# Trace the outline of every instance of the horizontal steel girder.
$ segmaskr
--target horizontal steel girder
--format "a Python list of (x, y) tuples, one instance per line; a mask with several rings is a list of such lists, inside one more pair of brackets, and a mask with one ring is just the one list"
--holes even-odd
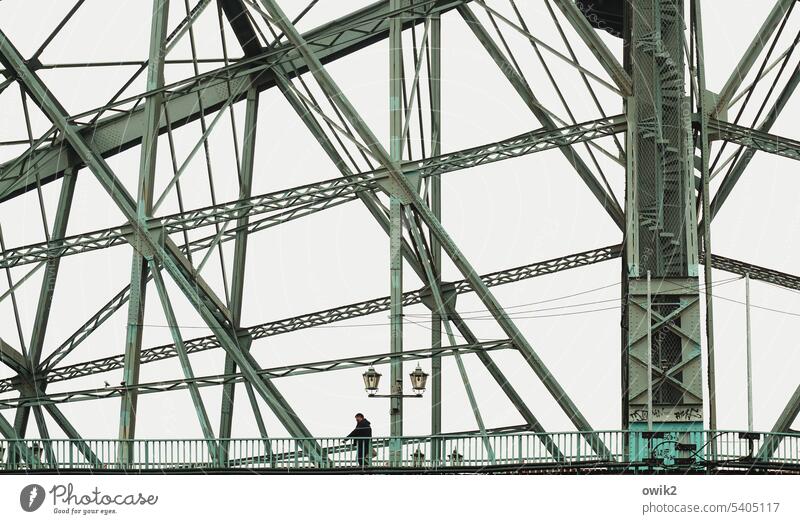
[[(307, 71), (307, 66), (294, 45), (285, 43), (279, 47), (235, 63), (165, 87), (164, 110), (169, 115), (171, 128), (175, 129), (220, 109), (233, 94), (235, 100), (244, 99), (251, 81), (255, 78), (254, 87), (260, 91), (274, 87), (275, 81), (270, 69), (278, 64), (287, 76), (292, 77)], [(386, 1), (380, 1), (307, 32), (304, 36), (315, 56), (324, 63), (338, 59), (388, 37), (390, 10)], [(42, 185), (60, 178), (69, 166), (81, 167), (81, 161), (64, 140), (36, 149), (29, 161), (19, 163), (12, 160), (0, 166), (0, 202), (37, 188), (37, 173)], [(118, 109), (125, 111), (81, 127), (80, 133), (90, 147), (104, 157), (112, 156), (141, 143), (145, 124), (143, 104), (136, 104), (128, 110), (132, 103), (149, 94), (145, 93), (139, 96), (118, 101)], [(403, 8), (403, 27), (422, 23), (429, 14), (448, 11), (471, 0), (425, 0)], [(108, 108), (103, 107), (69, 118), (73, 121), (93, 115)], [(167, 133), (166, 119), (162, 116), (159, 134)]]
[[(247, 328), (247, 334), (254, 339), (259, 339), (385, 311), (389, 310), (389, 297), (380, 298), (267, 323)], [(615, 245), (483, 275), (482, 280), (490, 287), (593, 264), (619, 257), (621, 252), (621, 245)], [(121, 369), (123, 362), (123, 355), (117, 355), (96, 360), (65, 366), (59, 368), (42, 370), (39, 375), (50, 383)], [(144, 363), (177, 357), (177, 353), (174, 343), (142, 350), (140, 362)], [(192, 353), (219, 348), (219, 343), (213, 335), (184, 341), (187, 353)], [(421, 303), (430, 296), (430, 290), (424, 289), (403, 293), (403, 307)], [(443, 284), (443, 292), (461, 294), (471, 292), (472, 288), (465, 279), (449, 284)], [(14, 388), (15, 378), (0, 380), (0, 393)]]
[[(380, 183), (388, 178), (387, 171), (381, 169), (363, 173), (310, 184), (260, 195), (254, 197), (152, 219), (148, 223), (148, 229), (163, 229), (168, 235), (233, 220), (245, 216), (254, 216), (267, 213), (276, 213), (272, 220), (268, 217), (260, 229), (319, 211), (355, 198), (360, 191), (377, 191)], [(625, 130), (624, 116), (620, 115), (553, 130), (537, 130), (500, 141), (418, 161), (410, 161), (403, 164), (404, 174), (426, 177), (447, 173), (612, 135)], [(38, 243), (6, 250), (0, 256), (0, 269), (125, 244), (134, 231), (130, 224), (72, 236), (56, 241)]]
[[(510, 340), (500, 340), (453, 346), (405, 351), (401, 353), (388, 353), (351, 357), (308, 363), (304, 363), (259, 370), (258, 375), (266, 379), (272, 379), (299, 375), (386, 364), (396, 357), (403, 361), (425, 359), (435, 356), (443, 357), (455, 355), (515, 348)], [(0, 399), (0, 409), (8, 409), (23, 406), (46, 405), (106, 398), (119, 397), (131, 390), (136, 390), (140, 394), (155, 393), (186, 389), (191, 386), (196, 387), (219, 386), (227, 384), (244, 382), (246, 379), (242, 373), (227, 374), (188, 378), (94, 389), (28, 396), (10, 399)]]
[[(712, 267), (721, 270), (741, 275), (749, 274), (751, 279), (766, 282), (790, 289), (800, 290), (800, 277), (729, 258), (714, 254), (712, 257)], [(700, 262), (705, 264), (705, 253), (700, 253)]]

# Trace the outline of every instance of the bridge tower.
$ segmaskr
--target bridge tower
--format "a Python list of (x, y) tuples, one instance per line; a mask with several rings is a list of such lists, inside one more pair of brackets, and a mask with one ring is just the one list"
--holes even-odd
[[(692, 158), (691, 100), (688, 96), (683, 37), (686, 25), (683, 0), (644, 0), (635, 2), (635, 8), (628, 7), (626, 18), (626, 67), (632, 79), (632, 94), (625, 103), (629, 126), (627, 135), (628, 151), (626, 173), (626, 218), (624, 271), (627, 282), (623, 313), (623, 425), (632, 430), (648, 430), (648, 417), (652, 417), (652, 429), (656, 431), (685, 431), (702, 429), (703, 417), (698, 268), (698, 226)], [(648, 409), (648, 390), (652, 385), (652, 415)]]

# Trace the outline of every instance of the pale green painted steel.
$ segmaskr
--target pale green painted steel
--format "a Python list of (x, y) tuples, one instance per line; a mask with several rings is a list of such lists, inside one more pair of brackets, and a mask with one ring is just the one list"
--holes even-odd
[[(44, 271), (34, 323), (29, 346), (28, 360), (29, 372), (32, 380), (36, 380), (42, 352), (46, 330), (48, 325), (54, 292), (60, 264), (60, 257), (47, 259)], [(58, 244), (64, 237), (73, 199), (77, 173), (75, 169), (68, 169), (63, 178), (56, 215), (54, 219), (53, 230), (48, 244)], [(26, 433), (29, 411), (26, 407), (15, 415), (15, 424), (19, 437), (24, 437)], [(46, 430), (41, 412), (36, 412), (36, 418), (40, 431)], [(46, 383), (38, 386), (42, 391), (46, 388)], [(74, 438), (76, 434), (67, 435)]]
[[(541, 452), (529, 457), (547, 464), (612, 460), (639, 471), (648, 440), (638, 431), (594, 432), (487, 287), (619, 257), (622, 249), (616, 246), (483, 276), (478, 275), (441, 224), (441, 174), (558, 147), (625, 235), (625, 339), (623, 374), (634, 373), (633, 388), (623, 399), (626, 428), (640, 370), (679, 394), (681, 401), (660, 405), (692, 411), (703, 402), (699, 383), (700, 350), (697, 263), (704, 258), (696, 239), (702, 236), (705, 252), (710, 254), (710, 222), (757, 150), (800, 159), (800, 142), (767, 133), (800, 81), (796, 70), (757, 131), (712, 118), (710, 103), (726, 108), (791, 3), (779, 0), (720, 97), (706, 92), (700, 2), (693, 0), (694, 40), (688, 50), (683, 46), (682, 0), (651, 0), (631, 16), (633, 69), (626, 56), (626, 72), (571, 0), (555, 2), (626, 98), (626, 115), (556, 129), (561, 119), (540, 104), (496, 24), (506, 54), (462, 0), (381, 1), (301, 36), (274, 0), (261, 0), (265, 10), (283, 34), (263, 48), (241, 0), (221, 0), (220, 5), (246, 57), (222, 69), (199, 75), (193, 23), (209, 2), (201, 0), (171, 34), (166, 36), (166, 0), (155, 0), (147, 92), (79, 115), (69, 115), (36, 75), (37, 60), (26, 61), (0, 32), (0, 60), (60, 132), (58, 142), (49, 141), (52, 129), (35, 142), (29, 131), (34, 171), (24, 166), (27, 153), (0, 167), (0, 202), (36, 186), (49, 182), (67, 172), (52, 237), (43, 243), (1, 250), (0, 269), (33, 262), (41, 263), (0, 298), (11, 296), (19, 319), (14, 290), (40, 267), (46, 267), (29, 350), (20, 352), (0, 341), (0, 360), (19, 375), (0, 381), (0, 392), (20, 389), (20, 399), (0, 399), (0, 409), (17, 408), (14, 428), (0, 416), (0, 431), (12, 440), (9, 467), (37, 468), (68, 461), (85, 467), (195, 467), (338, 468), (353, 459), (353, 451), (312, 437), (270, 379), (382, 363), (390, 365), (392, 392), (399, 394), (404, 360), (431, 358), (431, 437), (403, 437), (402, 398), (390, 399), (390, 438), (378, 438), (376, 465), (435, 468), (462, 465), (493, 467), (526, 459), (521, 446), (533, 441)], [(241, 326), (247, 239), (252, 233), (359, 198), (389, 237), (390, 296), (250, 327)], [(441, 13), (455, 8), (545, 129), (475, 148), (441, 155)], [(251, 197), (258, 92), (276, 84), (340, 172), (341, 178)], [(125, 243), (133, 245), (132, 282), (40, 363), (55, 278), (60, 257)], [(262, 369), (249, 351), (252, 340), (387, 310), (391, 319), (389, 353)], [(162, 202), (196, 152), (204, 148), (213, 206), (154, 218), (152, 185), (158, 136), (174, 128), (199, 118), (203, 135), (179, 170), (173, 151), (174, 179), (158, 200)], [(322, 64), (389, 36), (390, 128), (388, 152), (328, 74)], [(134, 440), (136, 396), (189, 388), (205, 439), (156, 443)], [(224, 112), (235, 103), (246, 98), (248, 108), (237, 201), (216, 204), (207, 139)], [(547, 434), (487, 352), (510, 347), (520, 352), (580, 432)], [(63, 238), (78, 166), (88, 166), (129, 221), (120, 227)], [(533, 432), (525, 435), (499, 434), (485, 427), (460, 354), (476, 354)], [(83, 440), (56, 404), (118, 396), (122, 398), (119, 441), (104, 441), (102, 450)], [(628, 129), (628, 152), (619, 151), (627, 169), (626, 214), (622, 212), (597, 162), (604, 188), (572, 146), (582, 142), (614, 157), (592, 141)], [(468, 435), (441, 434), (441, 357), (454, 356), (479, 430)], [(57, 368), (58, 364), (126, 302), (129, 308), (129, 333), (125, 354)], [(800, 289), (800, 278), (714, 255), (706, 271), (711, 430), (716, 426), (711, 266)], [(147, 263), (166, 270), (215, 335), (183, 341), (161, 274), (147, 272)], [(174, 339), (172, 344), (141, 350), (141, 328), (145, 288), (153, 277)], [(474, 291), (510, 339), (480, 344), (455, 307), (456, 295)], [(740, 442), (725, 432), (706, 433), (660, 421), (685, 442), (694, 442), (715, 467), (734, 456)], [(800, 410), (800, 387), (780, 416), (775, 433), (765, 435), (757, 457), (778, 466), (797, 441), (786, 431)], [(431, 157), (402, 162), (405, 141), (411, 149), (411, 118), (415, 101), (419, 109), (420, 144), (424, 144), (421, 80), (423, 54), (427, 54)], [(419, 302), (431, 309), (431, 349), (402, 351), (402, 308)], [(726, 177), (712, 202), (709, 197), (709, 151), (713, 139), (744, 145), (744, 153)], [(138, 198), (135, 202), (103, 159), (142, 141)], [(163, 86), (163, 54), (187, 31), (192, 41), (193, 78)], [(234, 383), (244, 382), (262, 439), (231, 439)], [(125, 379), (121, 387), (47, 394), (46, 384), (122, 368)], [(186, 378), (139, 385), (139, 364), (178, 356)], [(684, 50), (699, 62), (689, 68), (697, 83), (699, 146), (693, 148), (682, 67)], [(194, 378), (188, 354), (221, 347), (226, 355), (224, 374)], [(403, 69), (402, 31), (425, 21), (420, 49), (414, 36), (414, 73), (408, 100)], [(223, 386), (220, 439), (214, 438), (198, 387)], [(226, 298), (223, 302), (199, 275), (214, 250), (219, 251)], [(673, 362), (649, 364), (654, 345), (641, 342), (665, 337), (680, 341), (681, 356)], [(270, 440), (258, 407), (256, 390), (294, 438)], [(33, 408), (45, 457), (40, 463), (22, 441)], [(298, 74), (308, 70), (334, 107), (335, 117), (327, 115)], [(233, 280), (229, 297), (221, 243), (235, 239)], [(442, 249), (466, 279), (453, 283), (441, 282)], [(363, 173), (348, 151), (353, 171), (338, 149), (346, 150), (342, 137), (354, 143), (371, 170)], [(530, 33), (481, 1), (477, 3), (532, 42), (553, 50)], [(643, 309), (640, 275), (653, 271), (656, 293)], [(403, 294), (403, 260), (426, 286)], [(42, 405), (71, 441), (50, 440)], [(188, 242), (188, 230), (212, 225), (216, 234)], [(177, 448), (186, 453), (181, 460), (149, 460)], [(695, 189), (703, 195), (703, 223), (698, 230)], [(699, 179), (690, 171), (695, 149), (700, 149)], [(180, 249), (167, 235), (182, 233), (186, 244)], [(578, 71), (618, 91), (580, 64)], [(206, 250), (201, 263), (194, 267), (190, 253)], [(468, 343), (457, 347), (450, 322)], [(121, 106), (124, 114), (100, 120), (100, 116)], [(643, 311), (652, 312), (653, 322), (642, 330)], [(388, 208), (375, 194), (378, 190), (389, 194)], [(451, 344), (441, 348), (442, 325)], [(657, 446), (674, 447), (674, 441), (660, 439)], [(657, 195), (651, 210), (647, 190)], [(219, 110), (209, 126), (204, 119)], [(413, 246), (403, 236), (407, 227)]]
[[(442, 133), (441, 103), (442, 96), (441, 76), (442, 56), (441, 41), (442, 35), (441, 16), (437, 14), (430, 17), (430, 40), (428, 44), (430, 61), (429, 68), (430, 126), (430, 154), (434, 157), (441, 155)], [(429, 391), (431, 399), (431, 435), (442, 433), (442, 370), (440, 357), (434, 356), (431, 360), (430, 386)], [(431, 210), (438, 220), (442, 219), (442, 199), (441, 176), (433, 175), (429, 181)], [(442, 259), (441, 247), (435, 238), (430, 238), (430, 251), (431, 263), (435, 277), (433, 282), (441, 287)], [(438, 312), (431, 310), (431, 345), (434, 349), (442, 345), (442, 318)], [(442, 461), (441, 443), (435, 440), (431, 444), (431, 460)], [(468, 343), (474, 342), (467, 338)]]
[[(251, 198), (257, 134), (259, 103), (259, 92), (252, 88), (248, 91), (244, 131), (244, 136), (239, 185), (239, 200)], [(237, 220), (237, 225), (234, 248), (234, 257), (230, 304), (234, 325), (238, 330), (242, 328), (241, 323), (247, 253), (249, 215), (241, 210)], [(235, 383), (223, 385), (220, 413), (220, 427), (219, 434), (223, 461), (227, 452), (225, 448), (226, 439), (230, 438), (232, 430)], [(266, 430), (260, 410), (254, 399), (252, 387), (246, 383), (247, 394), (262, 437), (267, 437)], [(225, 355), (224, 374), (228, 375), (236, 372), (236, 365), (230, 354)], [(250, 340), (238, 336), (237, 339), (245, 351), (249, 350)]]
[[(247, 328), (249, 336), (254, 340), (357, 317), (389, 310), (389, 296), (379, 298), (261, 324)], [(614, 259), (620, 256), (620, 246), (616, 245), (531, 264), (481, 276), (487, 286), (491, 287), (523, 280)], [(49, 382), (54, 382), (122, 368), (122, 354), (109, 357), (89, 362), (83, 362), (58, 368), (48, 369), (46, 377)], [(142, 363), (177, 357), (173, 343), (143, 350), (142, 355)], [(220, 348), (219, 342), (213, 335), (184, 341), (189, 353), (197, 352)], [(405, 306), (422, 303), (426, 292), (425, 288), (404, 293), (403, 300)], [(472, 286), (465, 280), (450, 283), (454, 292), (460, 294), (472, 292)], [(9, 380), (0, 380), (0, 392), (11, 389)], [(478, 341), (463, 329), (459, 328), (467, 342), (473, 343)], [(456, 321), (455, 311), (448, 311), (449, 315)], [(762, 272), (762, 281), (770, 276)], [(508, 382), (500, 380), (501, 385)], [(733, 265), (729, 263), (725, 267)]]
[[(390, 298), (390, 352), (401, 355), (403, 349), (403, 259), (401, 250), (403, 245), (403, 202), (391, 193), (389, 208), (389, 276)], [(399, 16), (394, 16), (389, 19), (389, 144), (389, 159), (395, 169), (401, 169), (403, 146), (403, 87), (405, 82), (403, 64), (402, 21)], [(391, 393), (389, 414), (390, 436), (394, 438), (403, 435), (404, 398), (402, 394), (403, 378), (403, 366), (401, 358), (393, 358), (390, 363), (389, 385)], [(390, 444), (390, 464), (397, 464), (400, 457), (399, 440), (392, 440)], [(390, 12), (398, 10), (401, 4), (401, 0), (390, 0), (389, 5)], [(330, 96), (331, 90), (322, 89)]]
[(578, 34), (584, 41), (588, 49), (594, 54), (598, 61), (614, 81), (624, 97), (632, 94), (632, 82), (631, 78), (605, 43), (591, 25), (572, 0), (553, 0), (565, 16)]
[[(434, 301), (435, 311), (441, 318), (451, 346), (457, 345), (448, 316), (444, 298), (439, 285), (436, 281), (437, 277), (434, 273), (427, 253), (427, 249), (414, 217), (407, 212), (406, 216), (408, 225), (422, 262)], [(453, 354), (474, 416), (491, 463), (494, 463), (494, 452), (487, 437), (485, 425), (460, 354), (456, 349)]]
[[(731, 171), (725, 175), (711, 203), (711, 212), (710, 216), (713, 221), (721, 207), (730, 195), (738, 181), (744, 173), (757, 150), (752, 147), (747, 147), (739, 158)], [(797, 87), (800, 83), (800, 68), (796, 67), (789, 79), (775, 99), (766, 115), (754, 131), (761, 133), (767, 133), (775, 123), (778, 117), (782, 112), (794, 94)]]
[[(709, 113), (713, 109), (707, 106), (707, 92), (705, 74), (705, 51), (703, 35), (702, 9), (699, 0), (692, 0), (693, 26), (695, 38), (695, 53), (696, 57), (695, 74), (699, 93), (696, 93), (697, 105), (700, 115), (700, 143), (702, 190), (701, 194), (702, 202), (702, 217), (710, 217), (710, 159), (711, 151), (709, 137)], [(712, 264), (704, 264), (705, 320), (707, 346), (706, 350), (707, 360), (708, 403), (709, 409), (708, 428), (713, 431), (717, 429), (716, 376), (713, 312), (713, 291)], [(712, 253), (711, 244), (711, 220), (703, 220), (702, 232), (703, 252)]]

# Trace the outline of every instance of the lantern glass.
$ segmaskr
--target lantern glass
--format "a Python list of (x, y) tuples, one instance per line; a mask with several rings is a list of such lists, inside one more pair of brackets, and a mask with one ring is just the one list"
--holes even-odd
[(428, 374), (423, 371), (419, 365), (418, 365), (416, 369), (410, 374), (410, 378), (413, 391), (418, 394), (420, 394), (425, 391)]
[(363, 379), (365, 388), (368, 393), (373, 394), (377, 392), (381, 375), (381, 374), (375, 371), (373, 367), (370, 367), (363, 375)]

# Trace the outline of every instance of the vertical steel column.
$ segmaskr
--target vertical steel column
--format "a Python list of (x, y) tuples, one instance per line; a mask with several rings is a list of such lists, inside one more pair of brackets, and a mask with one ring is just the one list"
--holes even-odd
[[(123, 384), (128, 386), (138, 384), (139, 370), (148, 269), (146, 260), (139, 251), (134, 250), (132, 259), (131, 280), (127, 330), (124, 361)], [(162, 92), (158, 91), (147, 98), (145, 105), (145, 129), (143, 134), (138, 187), (137, 219), (143, 224), (152, 213), (154, 179), (157, 156), (157, 146), (163, 97)], [(169, 0), (153, 0), (147, 83), (147, 91), (159, 90), (164, 84), (164, 62), (169, 6)], [(119, 430), (119, 440), (133, 439), (135, 435), (137, 392), (135, 388), (127, 388), (121, 399)], [(125, 464), (130, 461), (132, 453), (132, 444), (122, 443), (119, 448), (119, 462)]]
[[(431, 157), (441, 155), (441, 19), (439, 14), (431, 16), (430, 35), (430, 75), (429, 79), (430, 93)], [(442, 381), (441, 356), (433, 356), (431, 364), (431, 435), (442, 433)], [(431, 209), (435, 217), (441, 221), (441, 208), (442, 200), (440, 175), (434, 175), (430, 180), (430, 201)], [(440, 243), (433, 236), (430, 241), (430, 250), (433, 269), (437, 284), (441, 285), (442, 256)], [(436, 311), (432, 310), (431, 323), (432, 336), (431, 341), (431, 347), (441, 347), (442, 335), (441, 315)], [(431, 455), (436, 464), (441, 460), (441, 441), (432, 439)]]
[(714, 326), (713, 321), (712, 265), (710, 261), (711, 247), (710, 212), (710, 170), (709, 166), (711, 153), (708, 130), (710, 111), (714, 110), (706, 104), (711, 97), (706, 88), (703, 32), (700, 2), (696, 0), (692, 0), (697, 63), (696, 68), (696, 73), (699, 92), (697, 95), (700, 114), (700, 133), (702, 192), (702, 207), (703, 225), (702, 232), (704, 251), (709, 258), (704, 267), (704, 287), (706, 307), (707, 363), (709, 418), (708, 426), (710, 431), (715, 431), (717, 427), (716, 398)]
[[(642, 0), (631, 10), (629, 50), (633, 92), (626, 105), (629, 125), (626, 189), (627, 229), (625, 234), (628, 296), (623, 323), (627, 328), (628, 420), (630, 429), (646, 429), (654, 425), (656, 430), (679, 431), (702, 429), (703, 414), (700, 351), (696, 198), (693, 177), (693, 149), (691, 144), (690, 103), (686, 94), (683, 0)], [(648, 300), (647, 274), (652, 274), (652, 301)], [(647, 407), (652, 379), (652, 410)]]
[[(647, 423), (648, 431), (653, 431), (653, 393), (652, 370), (652, 351), (648, 351), (646, 360), (647, 366)], [(652, 326), (652, 299), (651, 276), (651, 271), (647, 270), (647, 326)], [(647, 346), (652, 348), (652, 329), (647, 329)]]
[[(390, 83), (389, 105), (390, 117), (390, 160), (399, 170), (402, 159), (403, 105), (402, 98), (403, 82), (402, 20), (399, 15), (391, 18), (389, 23), (390, 29), (389, 43), (390, 51), (389, 65)], [(401, 202), (396, 196), (390, 196), (390, 352), (395, 353), (402, 353), (403, 324), (402, 309), (402, 217), (403, 211)], [(390, 436), (398, 437), (403, 435), (403, 411), (402, 382), (403, 365), (399, 358), (392, 358), (390, 365), (390, 379), (391, 393), (398, 396), (390, 397)], [(390, 448), (390, 464), (399, 464), (401, 453), (399, 442), (392, 440)], [(390, 0), (390, 10), (394, 11), (401, 7), (401, 0)]]
[[(259, 101), (259, 92), (252, 87), (247, 94), (247, 103), (245, 120), (239, 199), (245, 199), (251, 196), (251, 192), (256, 146), (256, 136)], [(236, 330), (241, 329), (241, 317), (247, 249), (249, 216), (245, 212), (237, 220), (237, 231), (235, 239), (231, 299), (231, 313)], [(223, 386), (221, 405), (220, 428), (219, 432), (221, 457), (223, 461), (227, 459), (229, 440), (231, 436), (235, 389), (235, 384), (231, 382)], [(249, 383), (244, 382), (262, 437), (266, 436), (260, 411)], [(231, 355), (226, 353), (224, 374), (232, 374), (236, 372), (236, 365)], [(237, 339), (243, 351), (249, 351), (250, 340), (239, 336)]]
[[(61, 257), (54, 257), (47, 260), (40, 290), (39, 299), (30, 342), (28, 355), (29, 367), (33, 383), (30, 385), (44, 391), (46, 384), (36, 385), (37, 368), (40, 362), (42, 349), (51, 309), (54, 291), (60, 265)], [(63, 178), (58, 207), (53, 226), (51, 241), (55, 246), (64, 237), (71, 208), (77, 176), (77, 168), (71, 168), (66, 170)], [(29, 406), (18, 407), (15, 417), (15, 428), (20, 437), (24, 438), (30, 410)], [(39, 424), (40, 417), (36, 416)]]
[(751, 323), (750, 288), (750, 280), (749, 273), (745, 275), (746, 303), (746, 366), (747, 388), (747, 399), (748, 431), (753, 432), (753, 408), (752, 385), (752, 369), (751, 346)]

